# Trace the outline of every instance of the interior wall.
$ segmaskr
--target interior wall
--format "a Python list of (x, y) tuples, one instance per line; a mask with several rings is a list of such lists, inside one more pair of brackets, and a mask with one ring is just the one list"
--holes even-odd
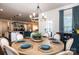
[(2, 36), (2, 33), (6, 34), (4, 33), (8, 32), (8, 21), (5, 19), (0, 19), (0, 36)]
[[(53, 26), (52, 24), (53, 31), (52, 29), (52, 34), (57, 33), (55, 32), (59, 32), (59, 10), (61, 10), (71, 8), (75, 6), (79, 5), (79, 4), (75, 3), (77, 4), (72, 4), (68, 5), (58, 8), (44, 12), (44, 14), (47, 16), (47, 20), (52, 20)], [(39, 30), (42, 34), (44, 32), (44, 28), (46, 25), (45, 26), (45, 21), (40, 19), (39, 22)]]

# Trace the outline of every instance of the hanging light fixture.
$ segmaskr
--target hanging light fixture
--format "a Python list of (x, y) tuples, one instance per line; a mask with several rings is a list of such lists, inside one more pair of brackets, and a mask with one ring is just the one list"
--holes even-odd
[[(41, 15), (40, 15), (42, 19), (44, 19), (47, 18), (44, 13), (42, 13), (42, 10), (41, 10), (39, 5), (37, 5), (37, 9), (35, 10), (36, 11), (31, 14), (29, 16), (31, 20), (35, 21), (35, 20), (39, 20), (39, 14), (41, 14)], [(42, 14), (41, 13), (42, 13)]]

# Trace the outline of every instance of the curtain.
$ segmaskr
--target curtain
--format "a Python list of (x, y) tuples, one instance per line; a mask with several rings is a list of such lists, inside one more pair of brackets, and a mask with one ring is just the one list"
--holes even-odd
[(73, 18), (72, 17), (73, 21), (73, 29), (78, 28), (79, 26), (79, 6), (74, 7), (72, 8)]
[[(73, 23), (72, 21), (73, 24), (72, 25), (74, 30), (77, 28), (79, 28), (79, 6), (76, 6), (72, 8), (72, 14), (73, 12), (72, 17)], [(71, 49), (71, 50), (79, 52), (79, 35), (74, 32), (73, 33), (74, 41), (72, 46)]]
[(62, 34), (64, 31), (64, 12), (65, 11), (61, 10), (59, 12), (59, 30)]

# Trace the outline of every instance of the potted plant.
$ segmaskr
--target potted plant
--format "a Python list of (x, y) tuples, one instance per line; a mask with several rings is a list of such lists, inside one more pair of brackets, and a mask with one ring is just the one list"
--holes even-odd
[(34, 41), (42, 41), (42, 37), (41, 33), (38, 32), (34, 34), (33, 33), (32, 37)]

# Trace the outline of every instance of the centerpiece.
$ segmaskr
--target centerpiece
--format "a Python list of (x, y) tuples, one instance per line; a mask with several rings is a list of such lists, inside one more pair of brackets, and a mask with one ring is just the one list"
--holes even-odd
[(39, 42), (42, 41), (42, 37), (41, 33), (37, 32), (38, 33), (34, 33), (32, 36), (33, 41)]

